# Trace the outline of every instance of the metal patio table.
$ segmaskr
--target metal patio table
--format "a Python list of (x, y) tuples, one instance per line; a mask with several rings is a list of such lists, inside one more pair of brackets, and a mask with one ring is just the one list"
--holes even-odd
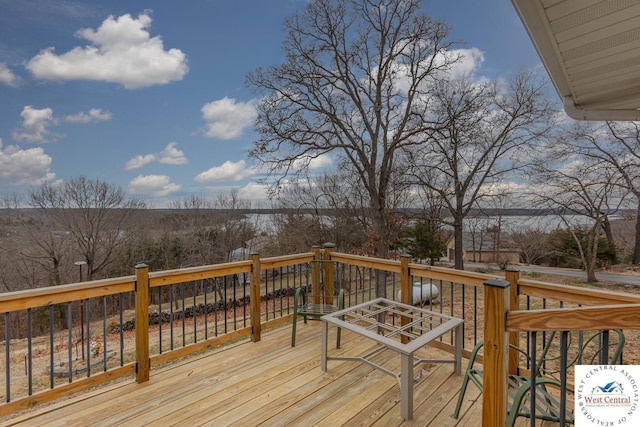
[[(455, 374), (460, 376), (463, 341), (463, 320), (436, 312), (382, 298), (379, 298), (322, 316), (321, 356), (321, 371), (327, 371), (327, 360), (354, 360), (363, 362), (396, 378), (401, 390), (401, 415), (406, 420), (411, 420), (413, 411), (413, 368), (423, 362), (439, 363), (453, 363)], [(372, 340), (381, 345), (359, 357), (327, 356), (328, 324), (348, 330)], [(413, 355), (416, 351), (450, 331), (454, 332), (455, 350), (453, 359), (424, 359)], [(401, 373), (395, 373), (373, 362), (370, 358), (385, 349), (397, 352), (401, 359)]]

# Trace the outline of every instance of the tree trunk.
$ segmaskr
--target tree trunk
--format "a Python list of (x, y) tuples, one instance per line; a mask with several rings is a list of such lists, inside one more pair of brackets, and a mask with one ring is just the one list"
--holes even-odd
[(463, 249), (463, 239), (462, 218), (457, 216), (454, 220), (454, 244), (455, 242), (454, 251), (454, 268), (460, 270), (464, 270)]
[(608, 244), (614, 250), (614, 254), (612, 264), (617, 264), (617, 249), (615, 243), (611, 226), (608, 216), (604, 215), (602, 225)]
[[(376, 246), (376, 257), (382, 258), (386, 258), (388, 251), (388, 238), (387, 234), (384, 208), (378, 205), (373, 207), (374, 213), (373, 223), (377, 239)], [(386, 281), (381, 279), (380, 274), (376, 274), (376, 297), (381, 298), (387, 298)]]
[(584, 259), (588, 261), (585, 266), (587, 277), (587, 282), (598, 282), (595, 272), (597, 263), (598, 245), (599, 235), (599, 230), (602, 225), (598, 219), (594, 225), (594, 227), (590, 230), (589, 245)]

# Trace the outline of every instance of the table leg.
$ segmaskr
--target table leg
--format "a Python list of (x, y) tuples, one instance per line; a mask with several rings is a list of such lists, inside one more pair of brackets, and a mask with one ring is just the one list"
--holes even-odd
[(400, 353), (401, 361), (401, 374), (400, 378), (401, 398), (401, 414), (404, 420), (409, 420), (412, 418), (413, 406), (413, 354), (406, 354)]
[(461, 322), (455, 329), (455, 363), (454, 368), (456, 376), (461, 374), (462, 357), (463, 339), (463, 325)]
[(322, 321), (321, 344), (321, 371), (326, 372), (327, 368), (327, 352), (328, 330), (328, 324), (326, 321)]

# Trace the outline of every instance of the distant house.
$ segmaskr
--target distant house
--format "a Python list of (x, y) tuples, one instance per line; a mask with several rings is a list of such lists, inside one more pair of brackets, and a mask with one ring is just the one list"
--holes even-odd
[[(489, 232), (479, 233), (463, 232), (463, 260), (471, 262), (498, 263), (502, 265), (511, 264), (515, 264), (520, 262), (520, 248), (512, 241), (508, 238), (503, 237), (497, 242), (494, 234)], [(447, 252), (446, 259), (451, 262), (455, 261), (455, 241), (453, 233), (446, 242)]]

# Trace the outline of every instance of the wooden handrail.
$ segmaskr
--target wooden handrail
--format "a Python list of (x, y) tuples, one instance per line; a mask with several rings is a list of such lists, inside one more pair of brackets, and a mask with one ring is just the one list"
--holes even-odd
[(630, 329), (637, 328), (640, 323), (640, 304), (617, 304), (611, 305), (553, 309), (543, 309), (520, 311), (512, 311), (507, 314), (506, 330), (512, 332), (555, 331), (622, 329)]
[(640, 303), (640, 295), (599, 289), (595, 289), (530, 280), (520, 278), (518, 282), (518, 294), (554, 300), (560, 300), (569, 303), (583, 305), (596, 305), (634, 303)]
[(192, 267), (181, 269), (163, 271), (150, 273), (150, 287), (164, 286), (196, 280), (200, 280), (214, 276), (224, 276), (233, 274), (250, 273), (252, 265), (251, 259), (244, 261), (239, 261), (215, 265)]
[(429, 266), (410, 262), (409, 267), (412, 275), (418, 277), (422, 277), (440, 281), (456, 283), (463, 283), (466, 285), (475, 286), (479, 288), (483, 286), (485, 281), (489, 280), (495, 276), (488, 275), (488, 274), (466, 271), (455, 270), (450, 268)]
[(331, 257), (334, 261), (350, 265), (375, 269), (377, 270), (397, 273), (401, 273), (400, 261), (373, 258), (365, 256), (333, 252)]
[(133, 291), (135, 280), (135, 276), (127, 276), (118, 278), (97, 280), (86, 282), (10, 292), (0, 294), (0, 313), (9, 312), (44, 306), (52, 304), (64, 303), (89, 298), (111, 295)]

